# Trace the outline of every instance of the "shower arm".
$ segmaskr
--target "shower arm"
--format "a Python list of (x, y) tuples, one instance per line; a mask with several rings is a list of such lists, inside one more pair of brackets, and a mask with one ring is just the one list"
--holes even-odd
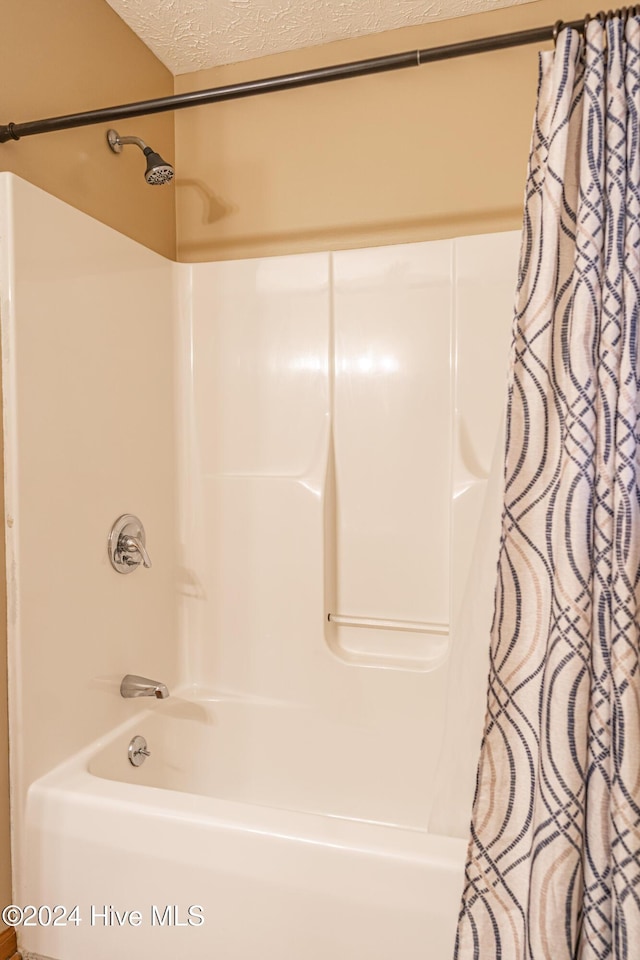
[[(28, 136), (171, 111), (329, 82), (391, 71), (459, 57), (552, 40), (556, 41), (560, 30), (570, 28), (583, 32), (589, 19), (589, 14), (584, 19), (565, 23), (558, 21), (553, 25), (391, 55), (225, 86), (39, 120), (0, 125), (0, 144)], [(596, 15), (596, 20), (610, 19), (617, 14), (625, 16), (640, 13), (640, 6)]]
[(119, 146), (131, 144), (135, 144), (144, 152), (147, 148), (147, 144), (142, 139), (135, 136), (123, 136), (117, 135), (113, 138), (113, 142), (109, 141), (112, 146)]

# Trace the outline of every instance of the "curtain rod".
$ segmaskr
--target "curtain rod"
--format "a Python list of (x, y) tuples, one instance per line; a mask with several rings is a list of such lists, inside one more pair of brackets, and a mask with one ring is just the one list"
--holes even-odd
[(584, 30), (585, 20), (566, 23), (558, 20), (555, 25), (535, 28), (436, 47), (402, 53), (225, 86), (34, 121), (0, 125), (0, 144), (33, 135), (164, 112), (284, 90), (418, 66), (438, 61), (556, 39), (559, 31), (566, 28)]

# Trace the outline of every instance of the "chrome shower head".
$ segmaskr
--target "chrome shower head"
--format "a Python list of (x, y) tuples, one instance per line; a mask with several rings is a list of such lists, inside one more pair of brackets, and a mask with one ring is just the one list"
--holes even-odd
[(157, 185), (170, 182), (174, 176), (174, 168), (169, 164), (157, 153), (153, 151), (150, 147), (146, 147), (143, 151), (147, 159), (147, 168), (145, 174), (146, 181), (151, 185)]
[(113, 128), (107, 131), (107, 141), (112, 151), (120, 154), (123, 145), (134, 144), (142, 150), (147, 160), (147, 167), (145, 173), (145, 181), (151, 185), (158, 185), (170, 182), (174, 176), (174, 168), (142, 140), (137, 137), (131, 136), (121, 137)]

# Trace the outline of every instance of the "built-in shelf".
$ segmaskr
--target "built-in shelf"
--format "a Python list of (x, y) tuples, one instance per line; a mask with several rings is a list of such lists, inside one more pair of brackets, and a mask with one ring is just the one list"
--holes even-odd
[(362, 627), (407, 632), (423, 633), (432, 635), (449, 636), (449, 625), (445, 623), (437, 623), (388, 619), (347, 616), (329, 613), (327, 617), (329, 621), (342, 626)]

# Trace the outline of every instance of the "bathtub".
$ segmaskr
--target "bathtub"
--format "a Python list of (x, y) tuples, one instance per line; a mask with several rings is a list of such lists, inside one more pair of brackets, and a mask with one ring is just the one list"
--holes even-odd
[[(403, 788), (375, 770), (375, 743), (365, 758), (362, 731), (344, 729), (340, 744), (341, 780), (313, 761), (315, 732), (323, 726), (311, 710), (273, 703), (217, 698), (196, 701), (180, 697), (156, 704), (36, 782), (29, 788), (26, 815), (25, 903), (58, 909), (50, 920), (46, 910), (18, 931), (25, 958), (44, 957), (60, 960), (131, 960), (135, 958), (215, 960), (451, 960), (467, 845), (463, 840), (430, 834), (412, 810), (397, 803)], [(137, 769), (129, 763), (127, 749), (132, 736), (145, 736), (151, 756)], [(385, 809), (396, 802), (398, 823), (384, 822)], [(376, 777), (363, 791), (362, 778), (370, 768)], [(351, 791), (352, 776), (361, 789)]]

